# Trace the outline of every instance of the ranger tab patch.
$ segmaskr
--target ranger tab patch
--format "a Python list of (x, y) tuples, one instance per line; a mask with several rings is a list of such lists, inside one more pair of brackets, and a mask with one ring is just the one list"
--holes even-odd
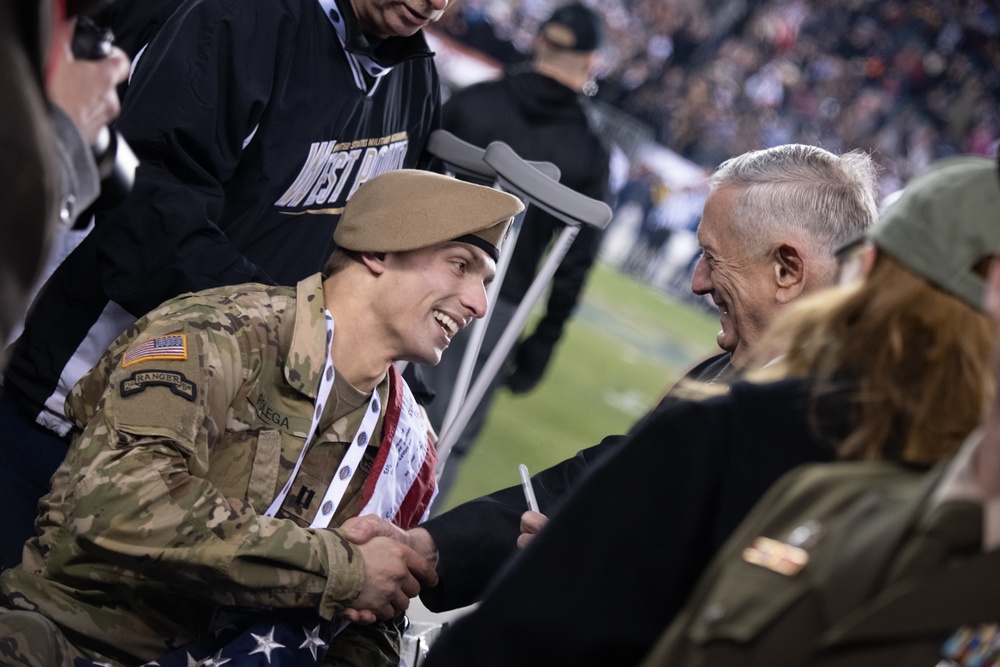
[(181, 373), (173, 371), (159, 370), (134, 371), (130, 377), (120, 382), (120, 395), (124, 398), (141, 392), (151, 386), (160, 386), (169, 388), (171, 392), (190, 401), (195, 401), (197, 389), (195, 383), (191, 382)]
[(123, 368), (143, 361), (154, 360), (175, 360), (182, 361), (188, 359), (186, 334), (172, 334), (151, 339), (130, 347), (123, 356), (122, 363)]

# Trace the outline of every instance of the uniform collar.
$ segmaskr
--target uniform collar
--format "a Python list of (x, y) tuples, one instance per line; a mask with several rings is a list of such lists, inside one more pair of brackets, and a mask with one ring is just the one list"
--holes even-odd
[(292, 341), (284, 366), (284, 373), (286, 381), (290, 386), (312, 399), (316, 398), (318, 385), (329, 351), (329, 344), (327, 340), (325, 318), (325, 302), (321, 274), (317, 273), (304, 279), (296, 285), (296, 306)]

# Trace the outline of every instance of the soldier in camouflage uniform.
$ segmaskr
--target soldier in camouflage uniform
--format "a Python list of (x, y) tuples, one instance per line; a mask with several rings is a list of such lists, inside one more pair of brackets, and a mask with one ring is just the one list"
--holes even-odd
[(75, 655), (118, 665), (141, 664), (214, 631), (234, 609), (313, 608), (321, 618), (353, 622), (333, 640), (325, 664), (377, 665), (398, 664), (398, 617), (419, 589), (418, 579), (434, 579), (433, 567), (413, 551), (387, 538), (355, 547), (335, 528), (352, 515), (376, 513), (407, 529), (422, 520), (433, 496), (434, 453), (422, 418), (392, 362), (436, 363), (453, 334), (486, 312), (485, 285), (492, 277), (501, 240), (522, 203), (508, 194), (427, 172), (404, 170), (385, 173), (362, 186), (350, 200), (334, 237), (339, 247), (323, 271), (290, 288), (251, 284), (219, 288), (170, 300), (125, 331), (73, 390), (67, 413), (80, 430), (41, 503), (36, 536), (25, 545), (22, 565), (0, 576), (6, 611), (0, 613), (0, 656), (6, 664), (71, 665)]

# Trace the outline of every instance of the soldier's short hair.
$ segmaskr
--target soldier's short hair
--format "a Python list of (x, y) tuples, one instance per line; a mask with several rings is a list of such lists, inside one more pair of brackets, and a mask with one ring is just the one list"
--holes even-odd
[(336, 248), (331, 254), (324, 265), (322, 272), (324, 278), (328, 278), (337, 273), (343, 270), (352, 263), (356, 262), (360, 262), (360, 254), (354, 251), (341, 248)]

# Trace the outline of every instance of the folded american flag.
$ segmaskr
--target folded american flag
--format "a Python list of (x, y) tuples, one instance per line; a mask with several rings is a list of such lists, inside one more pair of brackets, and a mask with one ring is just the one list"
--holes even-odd
[[(317, 667), (322, 661), (338, 625), (322, 619), (312, 610), (259, 611), (250, 624), (239, 627), (230, 623), (213, 635), (197, 640), (154, 661), (147, 663), (142, 667), (220, 667), (225, 664), (231, 667)], [(77, 658), (74, 667), (107, 667), (106, 663)]]

